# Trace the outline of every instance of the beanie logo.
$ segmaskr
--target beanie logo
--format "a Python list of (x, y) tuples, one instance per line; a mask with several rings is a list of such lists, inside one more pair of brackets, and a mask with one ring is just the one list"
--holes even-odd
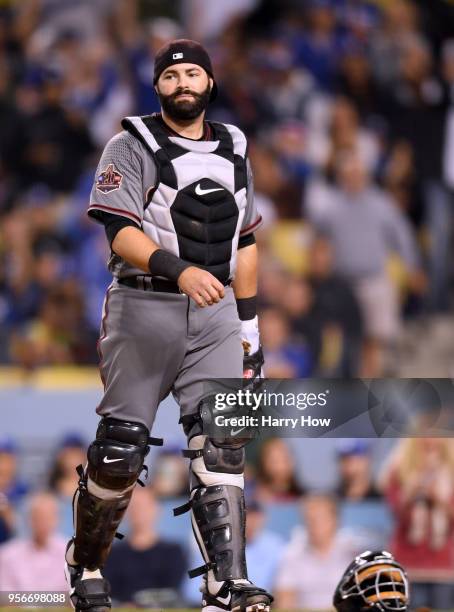
[(182, 59), (184, 57), (182, 52), (178, 52), (180, 53), (173, 53), (172, 58), (172, 59), (176, 60), (178, 59)]

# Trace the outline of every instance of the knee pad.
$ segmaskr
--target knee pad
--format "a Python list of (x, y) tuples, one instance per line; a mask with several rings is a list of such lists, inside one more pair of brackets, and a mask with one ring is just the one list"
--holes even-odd
[(244, 488), (244, 480), (243, 476), (245, 461), (245, 445), (251, 440), (247, 438), (228, 437), (218, 438), (209, 437), (203, 434), (203, 423), (210, 419), (208, 406), (211, 398), (200, 401), (198, 413), (182, 417), (179, 421), (183, 423), (184, 429), (189, 441), (189, 449), (183, 451), (183, 456), (191, 459), (191, 489), (201, 486), (221, 485), (226, 484)]
[(184, 456), (191, 458), (191, 490), (200, 486), (231, 485), (244, 489), (244, 476), (245, 452), (244, 448), (235, 448), (231, 449), (217, 446), (213, 441), (205, 436), (201, 435), (191, 439), (189, 445), (189, 450), (183, 452)]
[[(215, 401), (214, 396), (208, 396), (200, 401), (198, 407), (198, 411), (192, 414), (182, 416), (179, 421), (182, 425), (189, 442), (193, 437), (201, 435), (208, 435), (212, 441), (214, 445), (220, 448), (233, 449), (242, 448), (252, 440), (255, 436), (256, 432), (252, 431), (250, 427), (242, 427), (239, 431), (245, 430), (246, 435), (242, 437), (237, 435), (232, 436), (228, 431), (225, 434), (218, 429), (213, 435), (213, 411), (215, 408)], [(235, 407), (232, 412), (223, 412), (224, 416), (234, 415)]]
[(121, 491), (135, 484), (142, 470), (145, 458), (149, 451), (149, 432), (146, 426), (139, 423), (119, 420), (111, 418), (103, 418), (98, 427), (95, 440), (90, 446), (87, 453), (88, 461), (88, 478), (97, 485), (105, 489)]
[(242, 474), (244, 470), (245, 460), (245, 451), (244, 446), (239, 447), (235, 446), (228, 446), (224, 444), (223, 446), (218, 446), (216, 440), (206, 437), (203, 445), (202, 454), (206, 469), (211, 472), (238, 474)]
[(162, 441), (148, 436), (148, 429), (143, 424), (104, 417), (98, 427), (95, 441), (88, 448), (88, 464), (86, 472), (80, 465), (78, 471), (80, 477), (79, 486), (73, 501), (75, 535), (73, 551), (73, 561), (91, 570), (103, 567), (110, 550), (113, 538), (128, 506), (135, 485), (144, 466), (144, 460), (149, 451), (149, 444), (161, 445)]

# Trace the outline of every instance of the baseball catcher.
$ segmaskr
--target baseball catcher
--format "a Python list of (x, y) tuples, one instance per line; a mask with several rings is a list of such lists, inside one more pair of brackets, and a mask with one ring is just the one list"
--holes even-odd
[(254, 233), (262, 221), (254, 202), (252, 177), (245, 135), (235, 126), (204, 120), (205, 112), (217, 89), (209, 56), (201, 44), (181, 38), (166, 45), (155, 55), (154, 84), (163, 112), (143, 117), (126, 117), (122, 123), (123, 131), (108, 141), (98, 165), (87, 214), (104, 226), (111, 249), (109, 267), (114, 276), (105, 298), (99, 343), (100, 369), (105, 392), (96, 412), (102, 417), (84, 467), (79, 468), (80, 483), (74, 497), (74, 536), (67, 546), (66, 565), (72, 603), (77, 611), (101, 612), (110, 608), (109, 585), (101, 572), (141, 472), (151, 444), (163, 443), (149, 436), (159, 403), (171, 393), (180, 406), (182, 425), (189, 441), (184, 454), (190, 461), (190, 499), (176, 514), (190, 510), (193, 530), (205, 563), (190, 574), (202, 577), (203, 610), (268, 611), (273, 597), (248, 580), (245, 556), (244, 464), (246, 439), (224, 438), (220, 441), (204, 435), (200, 413), (205, 380), (219, 378), (241, 379), (244, 373), (253, 380), (260, 376), (263, 360), (260, 347), (256, 312), (257, 254)]

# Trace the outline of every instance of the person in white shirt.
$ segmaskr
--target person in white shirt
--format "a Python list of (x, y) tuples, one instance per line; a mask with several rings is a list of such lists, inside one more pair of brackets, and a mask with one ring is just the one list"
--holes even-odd
[(303, 502), (304, 529), (297, 527), (283, 555), (275, 586), (276, 594), (276, 608), (291, 610), (291, 609), (326, 610), (332, 606), (332, 594), (345, 568), (354, 556), (360, 552), (361, 544), (358, 538), (348, 531), (339, 529), (336, 500), (328, 494), (310, 494)]
[(66, 545), (65, 539), (57, 533), (59, 517), (58, 503), (56, 497), (49, 493), (36, 493), (29, 499), (29, 511), (28, 515), (30, 530), (30, 537), (25, 539), (15, 538), (0, 547), (0, 591), (10, 592), (17, 591), (66, 591), (66, 583), (61, 566), (61, 559), (64, 554)]

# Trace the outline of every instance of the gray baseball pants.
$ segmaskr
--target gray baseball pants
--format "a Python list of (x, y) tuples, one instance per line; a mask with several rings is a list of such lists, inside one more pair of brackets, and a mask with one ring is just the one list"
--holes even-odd
[(205, 380), (216, 378), (242, 378), (243, 350), (240, 335), (240, 325), (233, 290), (229, 287), (225, 287), (225, 297), (217, 304), (201, 308), (185, 295), (147, 291), (126, 287), (114, 281), (107, 291), (98, 346), (101, 375), (105, 388), (104, 395), (97, 409), (99, 415), (143, 423), (151, 430), (159, 404), (171, 392), (180, 407), (181, 416), (196, 413), (199, 401), (203, 397)]

